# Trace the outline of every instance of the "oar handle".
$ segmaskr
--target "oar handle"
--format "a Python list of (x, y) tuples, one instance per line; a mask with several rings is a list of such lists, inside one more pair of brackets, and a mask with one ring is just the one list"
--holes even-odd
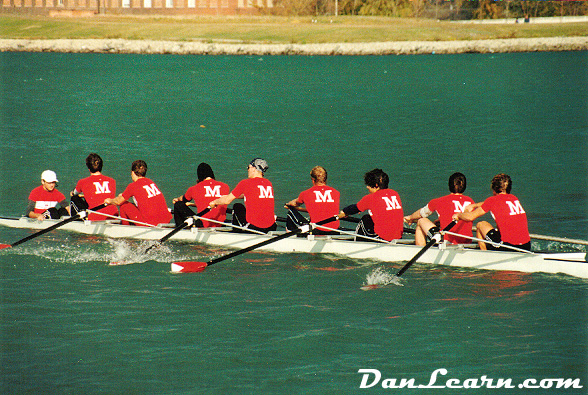
[[(400, 277), (407, 270), (432, 246), (439, 240), (433, 237), (407, 264), (398, 271), (395, 277)], [(435, 233), (441, 233), (450, 230), (457, 222), (452, 220), (442, 231)]]
[[(13, 247), (23, 243), (37, 237), (49, 232), (77, 219), (81, 217), (86, 215), (86, 210), (83, 210), (64, 220), (39, 231), (22, 239), (15, 242), (10, 245)], [(102, 204), (95, 207), (89, 210), (91, 211), (97, 211), (106, 207), (106, 204)]]

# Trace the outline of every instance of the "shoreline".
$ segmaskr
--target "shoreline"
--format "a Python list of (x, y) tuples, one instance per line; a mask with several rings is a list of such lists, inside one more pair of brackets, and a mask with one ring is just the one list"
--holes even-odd
[(530, 38), (442, 41), (423, 41), (356, 43), (287, 44), (215, 43), (142, 40), (107, 39), (69, 39), (47, 40), (13, 39), (0, 39), (0, 52), (50, 52), (73, 53), (146, 54), (212, 55), (367, 55), (403, 55), (481, 53), (535, 52), (544, 51), (577, 51), (588, 50), (588, 37), (549, 37), (545, 38)]

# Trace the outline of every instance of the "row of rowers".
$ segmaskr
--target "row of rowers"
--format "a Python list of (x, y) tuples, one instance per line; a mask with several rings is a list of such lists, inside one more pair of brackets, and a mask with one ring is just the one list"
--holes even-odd
[[(79, 180), (71, 194), (71, 204), (67, 205), (65, 196), (56, 189), (57, 176), (51, 169), (42, 173), (42, 185), (30, 192), (27, 216), (39, 219), (54, 218), (105, 204), (105, 208), (90, 213), (88, 220), (105, 220), (113, 217), (122, 219), (122, 224), (153, 225), (170, 222), (172, 215), (177, 226), (197, 214), (191, 207), (200, 213), (209, 208), (194, 225), (202, 227), (220, 226), (225, 223), (227, 206), (236, 199), (244, 199), (243, 203), (233, 203), (231, 224), (236, 229), (252, 229), (266, 233), (275, 230), (274, 196), (272, 183), (264, 176), (269, 167), (265, 160), (256, 157), (248, 164), (247, 178), (239, 182), (232, 191), (226, 183), (216, 180), (212, 168), (204, 162), (197, 167), (197, 184), (189, 188), (184, 195), (173, 199), (173, 216), (168, 208), (164, 196), (153, 180), (147, 178), (147, 164), (141, 160), (133, 161), (131, 169), (132, 181), (121, 194), (115, 196), (116, 180), (101, 173), (103, 162), (99, 155), (92, 153), (85, 160), (91, 176)], [(339, 210), (340, 193), (327, 184), (327, 172), (322, 166), (316, 166), (310, 172), (312, 187), (300, 193), (298, 197), (285, 204), (288, 209), (287, 228), (291, 230), (307, 221), (300, 211), (308, 214), (313, 224), (333, 216), (333, 221), (313, 230), (313, 234), (333, 234), (339, 227), (339, 219), (366, 211), (355, 230), (358, 235), (390, 241), (402, 237), (404, 223), (417, 223), (415, 241), (417, 245), (424, 245), (440, 227), (444, 228), (452, 221), (458, 221), (451, 231), (466, 238), (447, 234), (444, 239), (452, 243), (469, 243), (472, 236), (472, 221), (488, 212), (492, 212), (497, 228), (486, 221), (477, 222), (477, 238), (530, 250), (530, 237), (525, 212), (516, 196), (510, 194), (512, 182), (507, 174), (498, 174), (491, 181), (492, 196), (479, 203), (463, 194), (466, 188), (466, 177), (460, 173), (453, 173), (449, 179), (449, 194), (432, 200), (421, 209), (404, 217), (401, 200), (397, 192), (388, 187), (389, 176), (379, 168), (365, 173), (364, 180), (369, 193), (356, 203)], [(505, 248), (479, 242), (481, 249)], [(439, 217), (435, 224), (426, 217), (436, 212)]]

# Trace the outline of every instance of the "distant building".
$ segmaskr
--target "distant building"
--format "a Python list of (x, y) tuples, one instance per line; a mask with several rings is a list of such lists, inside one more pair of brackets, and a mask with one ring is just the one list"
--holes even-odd
[(273, 8), (273, 0), (0, 0), (1, 6), (0, 13), (15, 13), (42, 14), (53, 16), (61, 15), (80, 16), (89, 16), (94, 14), (163, 15), (254, 15), (259, 14), (259, 8)]

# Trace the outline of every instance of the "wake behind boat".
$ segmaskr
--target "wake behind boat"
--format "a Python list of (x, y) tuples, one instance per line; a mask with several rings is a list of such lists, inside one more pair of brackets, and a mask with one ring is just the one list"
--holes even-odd
[[(482, 251), (471, 245), (450, 245), (442, 243), (427, 250), (419, 259), (418, 263), (463, 267), (476, 269), (552, 273), (561, 273), (580, 278), (588, 278), (588, 265), (586, 252), (570, 253), (534, 253)], [(305, 237), (291, 237), (263, 246), (262, 250), (284, 253), (317, 253), (343, 255), (352, 259), (369, 259), (393, 262), (410, 260), (422, 247), (411, 244), (409, 240), (397, 240), (390, 243), (381, 243), (353, 241), (351, 236), (317, 236), (309, 235)], [(173, 225), (169, 224), (150, 227), (122, 225), (114, 221), (98, 221), (77, 220), (63, 225), (60, 229), (88, 235), (98, 235), (114, 239), (122, 238), (146, 240), (159, 240), (173, 229)], [(197, 228), (183, 229), (174, 234), (173, 240), (219, 246), (234, 249), (242, 249), (284, 233), (272, 232), (268, 234), (234, 233), (227, 226), (218, 228)], [(12, 228), (39, 230), (49, 227), (60, 221), (56, 220), (39, 221), (25, 217), (0, 217), (0, 225)]]

